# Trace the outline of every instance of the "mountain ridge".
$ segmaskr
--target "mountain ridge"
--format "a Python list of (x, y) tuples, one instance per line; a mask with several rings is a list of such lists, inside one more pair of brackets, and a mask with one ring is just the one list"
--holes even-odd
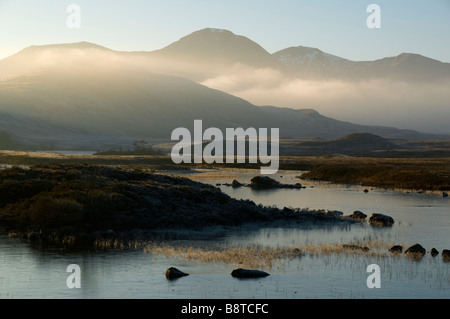
[[(449, 138), (445, 135), (421, 133), (413, 130), (402, 130), (387, 126), (361, 125), (326, 117), (306, 104), (302, 110), (267, 105), (257, 106), (240, 97), (207, 86), (177, 73), (177, 65), (169, 71), (149, 59), (152, 52), (130, 52), (116, 51), (88, 42), (77, 42), (60, 45), (31, 46), (10, 57), (0, 61), (0, 125), (10, 135), (18, 138), (30, 148), (48, 144), (60, 149), (79, 147), (98, 150), (107, 143), (127, 143), (136, 139), (169, 139), (171, 131), (177, 127), (192, 127), (194, 119), (204, 119), (204, 127), (216, 127), (223, 129), (230, 127), (279, 127), (283, 137), (311, 137), (334, 138), (362, 131), (386, 137), (424, 139)], [(239, 44), (229, 50), (237, 53), (241, 47), (249, 47), (252, 52), (260, 52), (262, 60), (257, 63), (251, 61), (253, 67), (268, 57), (271, 64), (276, 59), (259, 45), (255, 46), (250, 39), (223, 30), (213, 29), (202, 29), (195, 34), (184, 37), (182, 42), (174, 45), (175, 51), (184, 46), (184, 41), (194, 38), (199, 39), (206, 36), (219, 39), (225, 37)], [(330, 55), (317, 49), (309, 48), (310, 52), (317, 52), (330, 60)], [(401, 56), (402, 60), (414, 60), (418, 56)], [(229, 63), (234, 63), (235, 57), (231, 56)], [(221, 70), (230, 67), (224, 63)], [(205, 59), (200, 58), (197, 63), (203, 63)], [(194, 52), (200, 48), (193, 48)]]
[[(247, 64), (254, 67), (271, 67), (281, 71), (294, 65), (294, 69), (287, 72), (292, 74), (305, 69), (294, 70), (296, 65), (291, 61), (308, 61), (309, 70), (306, 75), (310, 74), (313, 66), (321, 68), (331, 65), (335, 68), (328, 76), (334, 76), (340, 72), (345, 75), (349, 67), (356, 68), (355, 75), (346, 77), (351, 79), (357, 76), (381, 75), (379, 69), (382, 68), (382, 72), (387, 72), (386, 68), (395, 68), (402, 67), (406, 64), (410, 68), (421, 63), (427, 64), (425, 67), (419, 67), (417, 72), (406, 72), (408, 76), (418, 79), (429, 80), (433, 77), (429, 74), (429, 67), (440, 77), (450, 77), (450, 63), (442, 62), (420, 54), (403, 52), (395, 56), (389, 56), (369, 61), (354, 61), (328, 53), (316, 48), (299, 45), (293, 46), (270, 53), (257, 43), (246, 37), (224, 29), (206, 28), (193, 32), (160, 49), (149, 51), (118, 51), (90, 42), (85, 41), (59, 44), (33, 45), (23, 49), (17, 53), (0, 60), (0, 66), (2, 61), (18, 55), (28, 54), (38, 50), (55, 49), (77, 49), (84, 50), (91, 49), (104, 50), (114, 54), (127, 54), (169, 59), (186, 59), (191, 62), (200, 64), (221, 62), (229, 64), (238, 63)], [(400, 75), (394, 74), (397, 78), (405, 75), (402, 69)], [(313, 65), (313, 56), (320, 61)]]

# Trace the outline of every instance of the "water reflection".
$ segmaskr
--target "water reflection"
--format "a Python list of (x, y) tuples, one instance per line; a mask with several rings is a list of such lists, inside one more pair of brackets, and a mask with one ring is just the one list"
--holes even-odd
[[(443, 262), (440, 256), (433, 258), (428, 254), (420, 260), (409, 259), (405, 255), (379, 254), (340, 254), (332, 252), (322, 255), (307, 253), (300, 258), (288, 259), (267, 270), (271, 275), (263, 279), (254, 281), (240, 281), (230, 276), (232, 269), (239, 265), (203, 262), (161, 254), (147, 253), (141, 249), (115, 250), (61, 250), (49, 247), (30, 246), (27, 241), (0, 236), (0, 298), (448, 298), (450, 294), (450, 263)], [(243, 247), (303, 247), (307, 245), (361, 243), (393, 243), (408, 246), (418, 242), (428, 250), (435, 246), (439, 251), (450, 248), (449, 199), (435, 194), (418, 194), (371, 189), (366, 194), (363, 187), (305, 182), (301, 181), (306, 188), (300, 190), (292, 189), (265, 191), (255, 191), (245, 187), (236, 189), (221, 185), (222, 191), (236, 198), (250, 199), (259, 204), (303, 208), (338, 210), (350, 215), (356, 209), (369, 215), (374, 212), (387, 214), (395, 218), (395, 226), (388, 228), (373, 228), (368, 223), (358, 224), (270, 224), (261, 228), (245, 227), (240, 229), (228, 228), (219, 232), (213, 232), (207, 243), (209, 247), (215, 244)], [(213, 184), (230, 183), (234, 178), (245, 184), (259, 172), (231, 170), (217, 171), (205, 170), (188, 176), (196, 180)], [(66, 269), (69, 264), (78, 264), (81, 269), (82, 289), (68, 289), (66, 285), (67, 274)], [(367, 289), (367, 265), (378, 264), (382, 272), (382, 289)], [(191, 275), (176, 281), (166, 281), (165, 270), (171, 266), (176, 266)], [(299, 172), (279, 172), (276, 178), (282, 183), (297, 183)], [(206, 242), (199, 240), (183, 240), (176, 241), (178, 245), (201, 247)], [(380, 251), (387, 248), (380, 245)]]

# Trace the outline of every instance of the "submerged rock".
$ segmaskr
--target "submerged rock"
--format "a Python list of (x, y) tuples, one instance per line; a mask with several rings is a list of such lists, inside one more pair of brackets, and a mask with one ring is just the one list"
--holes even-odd
[(165, 274), (167, 279), (171, 280), (174, 279), (190, 275), (186, 273), (185, 273), (174, 267), (171, 267), (167, 269)]
[(437, 249), (436, 248), (432, 248), (430, 252), (431, 256), (434, 257), (438, 255), (439, 253)]
[(399, 245), (395, 245), (388, 250), (392, 253), (402, 253), (403, 251), (403, 247)]
[(419, 244), (415, 244), (407, 249), (405, 252), (408, 256), (419, 258), (423, 257), (426, 253), (426, 250)]
[(390, 216), (385, 215), (376, 213), (373, 213), (369, 220), (369, 223), (374, 226), (392, 226), (394, 223), (394, 219)]
[(443, 250), (442, 253), (442, 260), (445, 261), (450, 262), (450, 250)]
[(232, 271), (231, 275), (234, 277), (239, 278), (257, 278), (269, 276), (269, 274), (265, 272), (260, 270), (256, 270), (246, 269), (239, 268)]

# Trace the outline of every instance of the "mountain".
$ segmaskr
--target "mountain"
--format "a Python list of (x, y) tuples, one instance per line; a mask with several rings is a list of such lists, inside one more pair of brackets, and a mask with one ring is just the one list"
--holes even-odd
[[(204, 127), (217, 127), (223, 130), (228, 127), (280, 128), (282, 137), (298, 138), (315, 137), (331, 139), (358, 132), (366, 132), (388, 138), (421, 139), (438, 138), (442, 136), (426, 134), (410, 130), (401, 130), (391, 127), (359, 125), (326, 117), (304, 105), (302, 109), (283, 108), (272, 106), (256, 106), (241, 98), (198, 83), (201, 77), (218, 76), (238, 63), (253, 68), (272, 68), (281, 74), (286, 71), (286, 63), (308, 65), (312, 75), (315, 65), (323, 65), (322, 69), (335, 68), (337, 73), (342, 64), (352, 68), (353, 62), (329, 55), (317, 49), (303, 48), (291, 48), (279, 54), (271, 55), (260, 46), (248, 39), (225, 30), (203, 29), (187, 36), (161, 50), (150, 52), (120, 52), (87, 42), (29, 47), (12, 56), (0, 61), (0, 130), (27, 148), (84, 149), (94, 150), (115, 145), (129, 145), (136, 139), (152, 139), (169, 140), (172, 130), (178, 127), (192, 128), (194, 119), (202, 119)], [(422, 62), (422, 57), (413, 56), (374, 62), (407, 71), (410, 64), (415, 65), (417, 58)], [(434, 66), (439, 64), (426, 60)]]
[[(450, 79), (450, 63), (444, 63), (418, 54), (408, 53), (402, 53), (397, 56), (387, 57), (372, 61), (353, 61), (324, 52), (319, 49), (301, 46), (287, 48), (271, 54), (258, 44), (250, 39), (227, 30), (211, 28), (206, 28), (194, 32), (163, 48), (152, 52), (142, 53), (146, 57), (160, 62), (173, 74), (188, 77), (194, 80), (203, 80), (208, 77), (223, 75), (223, 72), (236, 65), (244, 65), (252, 68), (271, 69), (281, 72), (286, 76), (304, 79), (342, 79), (356, 81), (375, 78), (392, 79), (403, 81), (424, 81)], [(187, 66), (190, 72), (183, 72)]]
[(292, 76), (298, 76), (312, 78), (341, 77), (344, 71), (345, 71), (353, 66), (354, 62), (324, 52), (316, 48), (300, 46), (298, 47), (293, 47), (281, 50), (273, 53), (274, 58), (285, 67), (284, 70)]
[[(19, 139), (21, 143), (35, 148), (50, 144), (53, 148), (64, 149), (71, 148), (98, 149), (103, 145), (130, 143), (136, 139), (170, 139), (171, 132), (178, 127), (186, 127), (192, 130), (194, 119), (202, 119), (204, 127), (217, 127), (223, 130), (229, 127), (280, 128), (280, 135), (287, 137), (316, 137), (331, 138), (362, 131), (390, 137), (407, 138), (424, 138), (429, 136), (421, 133), (391, 128), (363, 126), (331, 119), (309, 109), (299, 110), (269, 106), (259, 107), (239, 98), (180, 77), (155, 73), (142, 66), (130, 56), (83, 43), (78, 45), (43, 47), (41, 51), (36, 47), (32, 49), (34, 56), (25, 51), (30, 59), (51, 54), (53, 63), (39, 63), (28, 72), (21, 72), (0, 81), (0, 123), (2, 130)], [(23, 60), (22, 53), (10, 59)]]
[(277, 63), (276, 59), (257, 43), (243, 36), (237, 35), (227, 30), (211, 28), (207, 28), (192, 33), (186, 36), (164, 48), (150, 53), (150, 57), (162, 58), (173, 60), (182, 59), (189, 63), (231, 65), (238, 63), (245, 64), (254, 67), (275, 67)]
[(284, 70), (291, 76), (311, 79), (332, 79), (336, 78), (350, 80), (358, 80), (374, 78), (391, 79), (406, 81), (428, 81), (435, 80), (450, 79), (450, 63), (445, 63), (417, 54), (405, 53), (392, 57), (388, 57), (373, 61), (353, 61), (329, 54), (315, 48), (299, 46), (300, 47), (293, 47), (278, 51), (273, 54), (277, 61), (285, 66)]

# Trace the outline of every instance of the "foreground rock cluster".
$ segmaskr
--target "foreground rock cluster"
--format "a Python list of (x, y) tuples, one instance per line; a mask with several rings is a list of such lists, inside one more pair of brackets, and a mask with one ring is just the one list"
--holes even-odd
[[(427, 250), (421, 245), (416, 243), (408, 248), (404, 252), (407, 256), (419, 259), (425, 256), (427, 252)], [(403, 247), (400, 245), (395, 245), (389, 249), (389, 251), (395, 254), (399, 254), (403, 253)], [(450, 250), (443, 249), (442, 254), (442, 260), (448, 262), (450, 262)], [(430, 256), (435, 257), (439, 255), (439, 251), (435, 248), (430, 249)]]
[[(249, 269), (237, 268), (239, 269), (235, 269), (231, 272), (231, 276), (237, 278), (243, 279), (246, 278), (261, 278), (269, 276), (270, 274), (266, 272), (259, 270), (253, 269)], [(187, 276), (189, 276), (189, 274), (182, 271), (174, 267), (169, 267), (166, 271), (165, 275), (168, 280), (172, 280)]]
[(304, 188), (300, 183), (292, 184), (287, 184), (281, 183), (272, 178), (265, 176), (256, 176), (251, 179), (250, 184), (244, 184), (234, 179), (231, 184), (229, 183), (223, 184), (226, 186), (230, 186), (234, 188), (245, 187), (249, 187), (253, 189), (259, 190), (278, 189), (299, 189)]

